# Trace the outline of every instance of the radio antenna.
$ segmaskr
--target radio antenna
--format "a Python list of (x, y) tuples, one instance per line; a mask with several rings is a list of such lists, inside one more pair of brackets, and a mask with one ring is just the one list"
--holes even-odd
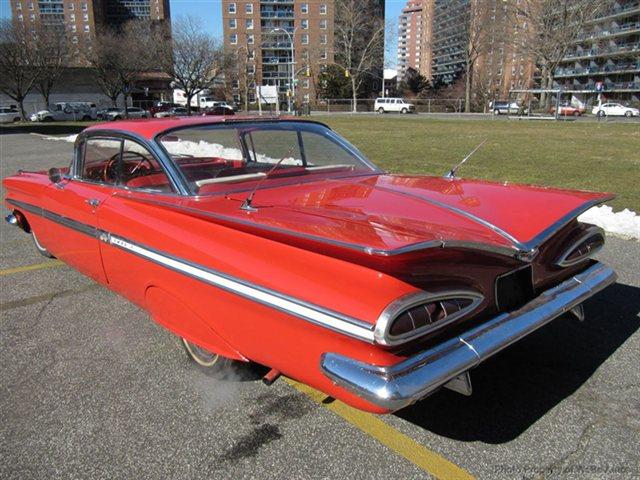
[(455, 178), (456, 171), (472, 156), (489, 140), (486, 138), (469, 153), (465, 158), (452, 168), (449, 172), (444, 175), (444, 178), (450, 179)]

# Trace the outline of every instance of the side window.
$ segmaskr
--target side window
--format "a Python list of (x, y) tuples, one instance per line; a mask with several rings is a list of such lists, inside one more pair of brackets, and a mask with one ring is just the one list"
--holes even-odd
[(84, 158), (80, 172), (80, 178), (91, 181), (114, 185), (116, 182), (115, 174), (119, 158), (121, 146), (121, 140), (115, 139), (89, 138), (85, 143), (84, 152)]
[(150, 152), (143, 146), (131, 140), (125, 139), (123, 145), (121, 160), (116, 171), (114, 172), (117, 179), (117, 184), (128, 188), (149, 190), (161, 192), (169, 192), (173, 191), (170, 180), (161, 166)]
[(337, 144), (318, 134), (306, 131), (301, 132), (305, 158), (307, 167), (311, 169), (322, 169), (323, 167), (352, 166), (354, 163), (353, 156), (343, 148)]

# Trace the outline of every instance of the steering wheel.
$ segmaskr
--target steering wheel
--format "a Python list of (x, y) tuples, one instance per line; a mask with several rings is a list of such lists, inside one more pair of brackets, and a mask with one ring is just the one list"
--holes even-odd
[[(123, 176), (131, 177), (139, 170), (145, 169), (145, 174), (153, 173), (154, 169), (153, 165), (150, 160), (140, 153), (133, 151), (123, 152), (123, 167), (127, 166), (123, 170)], [(102, 173), (103, 180), (106, 182), (111, 182), (116, 180), (116, 173), (115, 168), (119, 159), (120, 153), (116, 153), (107, 161)], [(124, 157), (137, 157), (137, 160)]]

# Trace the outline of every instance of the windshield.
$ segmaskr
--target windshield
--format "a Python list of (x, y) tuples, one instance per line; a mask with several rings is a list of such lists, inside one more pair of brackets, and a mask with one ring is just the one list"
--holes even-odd
[(198, 195), (250, 189), (259, 181), (280, 182), (296, 176), (296, 180), (359, 175), (376, 172), (376, 168), (366, 160), (362, 154), (327, 127), (314, 123), (285, 121), (281, 122), (247, 122), (200, 125), (171, 131), (157, 138), (188, 182), (191, 192)]

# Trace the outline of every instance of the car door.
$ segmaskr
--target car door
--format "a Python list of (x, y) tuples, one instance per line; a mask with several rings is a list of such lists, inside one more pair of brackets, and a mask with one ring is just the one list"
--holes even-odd
[(98, 225), (98, 212), (104, 202), (112, 195), (116, 180), (117, 166), (122, 148), (122, 139), (115, 137), (90, 137), (77, 146), (74, 172), (69, 179), (57, 184), (52, 184), (48, 187), (46, 203), (47, 217), (51, 220), (50, 227), (44, 233), (43, 243), (52, 254), (98, 282), (107, 283), (101, 259), (99, 242), (100, 232)]

